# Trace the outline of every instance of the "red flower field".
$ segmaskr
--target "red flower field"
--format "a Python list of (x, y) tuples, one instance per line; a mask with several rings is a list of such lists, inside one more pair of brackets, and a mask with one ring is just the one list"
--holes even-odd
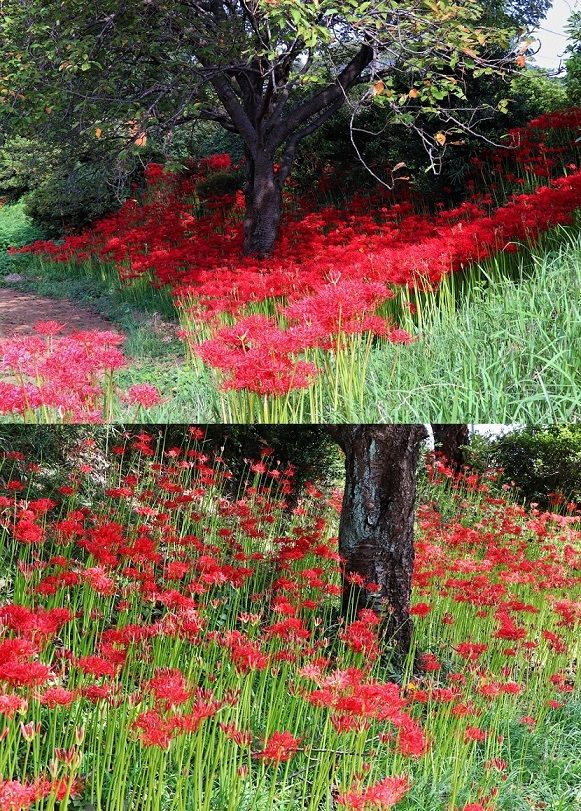
[[(243, 191), (212, 197), (206, 186), (219, 173), (233, 172), (229, 155), (216, 155), (199, 161), (183, 174), (173, 174), (155, 163), (146, 168), (146, 190), (80, 235), (71, 235), (62, 242), (38, 242), (21, 249), (51, 262), (69, 262), (71, 274), (78, 263), (113, 269), (121, 284), (147, 283), (171, 291), (182, 326), (179, 336), (185, 342), (191, 364), (213, 370), (215, 385), (221, 392), (222, 419), (229, 421), (321, 421), (322, 416), (344, 404), (346, 414), (356, 414), (365, 403), (366, 375), (371, 351), (387, 343), (410, 344), (416, 339), (415, 314), (423, 300), (454, 284), (453, 276), (461, 271), (470, 274), (474, 264), (509, 255), (536, 242), (551, 229), (572, 225), (581, 202), (581, 176), (576, 135), (581, 124), (580, 109), (545, 115), (507, 134), (506, 146), (473, 158), (472, 178), (465, 183), (465, 201), (450, 209), (442, 202), (431, 211), (408, 190), (395, 194), (381, 188), (355, 194), (340, 206), (322, 203), (322, 191), (300, 196), (291, 189), (286, 195), (286, 215), (274, 256), (261, 260), (242, 256)], [(321, 179), (321, 188), (341, 188), (326, 172)]]
[[(61, 482), (37, 460), (8, 450), (0, 462), (0, 574), (4, 590), (0, 612), (0, 811), (65, 808), (170, 810), (257, 809), (272, 811), (339, 809), (435, 808), (450, 811), (509, 811), (538, 796), (538, 778), (553, 779), (541, 764), (554, 763), (574, 720), (579, 604), (579, 514), (573, 504), (564, 515), (525, 508), (498, 493), (494, 474), (453, 476), (441, 463), (429, 462), (419, 507), (414, 582), (415, 648), (404, 663), (379, 653), (376, 615), (367, 609), (346, 626), (337, 616), (340, 574), (337, 550), (338, 495), (310, 485), (292, 509), (293, 469), (280, 467), (268, 454), (244, 472), (245, 488), (234, 496), (231, 474), (221, 457), (205, 454), (202, 431), (193, 427), (188, 447), (158, 449), (147, 431), (108, 452), (106, 475), (87, 460)], [(559, 808), (574, 807), (575, 777), (558, 767)], [(91, 441), (79, 450), (90, 459)], [(50, 498), (42, 489), (51, 481)]]

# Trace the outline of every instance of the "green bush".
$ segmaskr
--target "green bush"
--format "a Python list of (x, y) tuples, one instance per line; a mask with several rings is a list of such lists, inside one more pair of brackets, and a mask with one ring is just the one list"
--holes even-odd
[(199, 183), (197, 187), (197, 192), (202, 199), (204, 199), (232, 194), (242, 188), (245, 180), (245, 171), (243, 169), (234, 172), (230, 171), (221, 171), (213, 173), (205, 180)]
[(59, 150), (41, 142), (18, 136), (14, 136), (4, 142), (0, 149), (0, 196), (5, 202), (10, 203), (18, 201), (21, 197), (39, 186), (54, 172), (59, 160)]
[(507, 483), (514, 483), (516, 493), (527, 502), (537, 502), (542, 509), (562, 509), (570, 500), (581, 505), (581, 424), (541, 426), (520, 428), (495, 439), (478, 439), (472, 442), (469, 451), (470, 463), (480, 469), (490, 466), (504, 468), (503, 480)]
[(26, 196), (25, 210), (27, 215), (36, 223), (42, 226), (52, 233), (59, 233), (65, 230), (75, 230), (104, 215), (120, 204), (122, 197), (117, 196), (117, 192), (105, 167), (98, 164), (82, 164), (69, 169), (59, 169), (39, 186)]
[(68, 230), (77, 230), (119, 206), (135, 188), (142, 185), (145, 165), (150, 162), (163, 160), (163, 156), (152, 141), (144, 147), (130, 147), (120, 151), (97, 139), (78, 144), (74, 147), (36, 139), (13, 136), (0, 143), (0, 200), (10, 203), (25, 199), (27, 216), (53, 236)]

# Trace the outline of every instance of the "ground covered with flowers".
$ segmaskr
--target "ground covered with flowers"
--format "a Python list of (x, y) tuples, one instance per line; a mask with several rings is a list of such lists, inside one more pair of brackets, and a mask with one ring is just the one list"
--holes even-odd
[(421, 486), (413, 599), (414, 649), (404, 661), (377, 643), (377, 617), (369, 610), (346, 622), (338, 614), (340, 573), (336, 539), (340, 494), (308, 484), (298, 501), (293, 496), (293, 469), (280, 467), (268, 453), (248, 465), (238, 488), (221, 456), (205, 454), (202, 430), (191, 427), (187, 445), (160, 451), (147, 432), (108, 449), (106, 460), (91, 462), (92, 440), (85, 441), (74, 474), (48, 469), (38, 460), (7, 450), (0, 462), (0, 811), (67, 808), (158, 811), (381, 811), (389, 808), (443, 811), (486, 811), (573, 808), (581, 780), (573, 755), (579, 743), (579, 682), (575, 666), (579, 613), (579, 513), (572, 504), (562, 515), (520, 507), (495, 487), (494, 476), (452, 475), (442, 465), (429, 463)]
[(134, 417), (137, 421), (146, 411), (162, 402), (162, 396), (155, 386), (148, 384), (135, 384), (126, 391), (120, 391), (114, 382), (115, 372), (128, 364), (120, 345), (125, 341), (123, 335), (113, 331), (84, 330), (67, 335), (61, 335), (65, 325), (55, 321), (36, 323), (33, 336), (17, 336), (0, 340), (0, 371), (5, 379), (0, 379), (0, 409), (6, 413), (22, 415), (29, 422), (100, 422), (112, 420), (114, 398), (125, 401), (134, 410)]
[[(452, 208), (445, 201), (428, 210), (426, 201), (399, 183), (397, 195), (382, 188), (359, 192), (331, 205), (327, 191), (342, 192), (340, 178), (326, 171), (313, 193), (298, 195), (291, 185), (286, 194), (283, 228), (273, 257), (261, 260), (242, 256), (243, 192), (209, 193), (213, 179), (239, 172), (228, 155), (215, 155), (192, 164), (188, 172), (176, 175), (153, 163), (146, 168), (146, 193), (127, 201), (120, 209), (83, 232), (59, 242), (38, 241), (20, 250), (37, 256), (44, 267), (62, 263), (71, 276), (91, 271), (99, 277), (114, 274), (118, 283), (137, 290), (136, 298), (171, 292), (189, 365), (210, 377), (220, 402), (217, 411), (221, 421), (318, 422), (340, 414), (349, 419), (361, 417), (367, 404), (369, 359), (383, 347), (387, 357), (393, 344), (410, 346), (430, 335), (430, 319), (425, 316), (441, 304), (457, 307), (472, 276), (481, 281), (475, 266), (500, 261), (504, 275), (519, 275), (519, 250), (539, 243), (546, 235), (575, 225), (575, 212), (581, 205), (581, 181), (577, 139), (581, 110), (575, 109), (543, 116), (509, 133), (501, 148), (486, 151), (473, 160), (471, 177), (466, 178), (464, 200)], [(559, 371), (563, 380), (576, 374), (569, 359)], [(387, 373), (378, 383), (386, 397), (393, 384)], [(544, 363), (539, 363), (537, 392), (542, 397)]]

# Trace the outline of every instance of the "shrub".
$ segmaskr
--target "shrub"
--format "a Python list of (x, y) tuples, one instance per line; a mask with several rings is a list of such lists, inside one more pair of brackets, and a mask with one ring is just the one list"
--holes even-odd
[(14, 136), (4, 142), (0, 149), (0, 196), (5, 202), (10, 203), (18, 201), (21, 197), (39, 186), (53, 173), (58, 161), (58, 150), (44, 143), (19, 136)]
[(97, 218), (102, 217), (121, 203), (110, 180), (109, 172), (101, 164), (81, 164), (69, 169), (60, 169), (27, 195), (26, 202), (26, 213), (36, 222), (52, 232), (60, 233), (62, 230), (77, 229)]
[(537, 502), (541, 508), (552, 508), (564, 506), (569, 502), (581, 502), (581, 424), (568, 425), (532, 426), (518, 429), (497, 438), (473, 442), (470, 449), (471, 462), (480, 468), (501, 466), (504, 470), (503, 478), (505, 482), (516, 482), (516, 493), (527, 502)]

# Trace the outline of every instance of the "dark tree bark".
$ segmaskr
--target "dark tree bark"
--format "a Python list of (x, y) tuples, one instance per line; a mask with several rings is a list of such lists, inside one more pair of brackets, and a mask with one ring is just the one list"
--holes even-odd
[[(416, 474), (422, 440), (428, 436), (424, 425), (353, 425), (349, 426), (329, 426), (328, 430), (345, 452), (346, 480), (339, 531), (339, 550), (344, 562), (342, 609), (344, 615), (354, 616), (360, 608), (371, 608), (382, 617), (382, 634), (386, 641), (394, 641), (406, 652), (411, 644), (412, 622), (409, 615), (414, 554), (414, 511), (416, 491)], [(376, 591), (371, 591), (358, 583), (361, 578), (365, 584), (376, 583)]]
[(432, 424), (436, 452), (441, 452), (446, 459), (449, 467), (456, 472), (460, 471), (465, 463), (465, 456), (464, 447), (469, 444), (469, 429), (467, 424)]
[(273, 161), (270, 157), (261, 156), (256, 161), (250, 157), (247, 183), (245, 189), (244, 254), (263, 258), (271, 254), (275, 244), (279, 229), (282, 210), (282, 186), (275, 172)]

